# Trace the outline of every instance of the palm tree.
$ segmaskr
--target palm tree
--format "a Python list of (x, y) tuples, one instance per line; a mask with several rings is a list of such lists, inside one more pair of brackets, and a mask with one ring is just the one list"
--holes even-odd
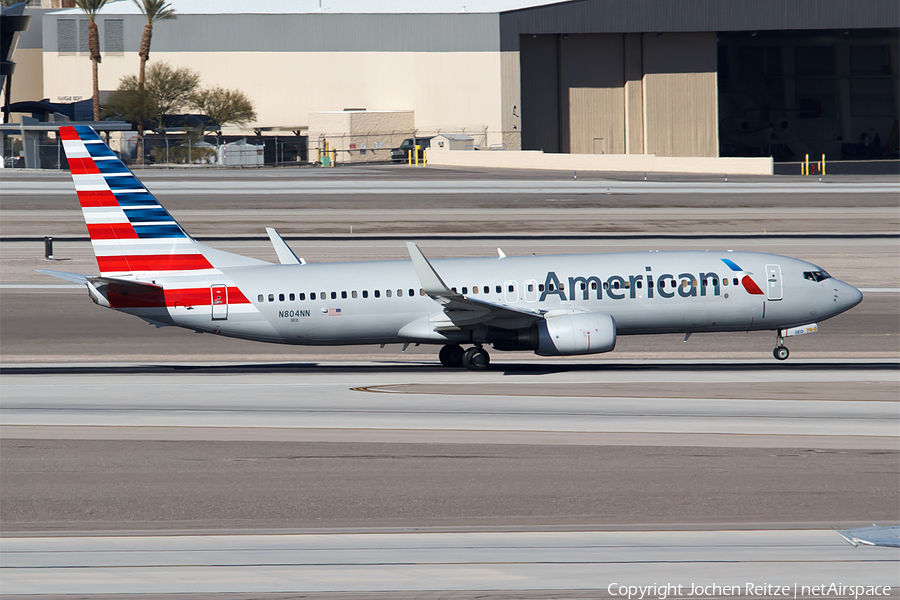
[(101, 61), (99, 45), (99, 37), (98, 28), (95, 21), (97, 15), (102, 8), (106, 4), (107, 0), (76, 0), (76, 6), (87, 14), (89, 21), (89, 50), (92, 63), (93, 91), (93, 117), (94, 121), (99, 121), (99, 95), (98, 72), (98, 65)]
[[(138, 90), (139, 102), (143, 105), (144, 99), (145, 68), (149, 58), (153, 27), (154, 22), (176, 18), (175, 10), (171, 8), (171, 4), (164, 0), (132, 0), (147, 19), (147, 23), (144, 27), (139, 53), (140, 63), (138, 82)], [(144, 151), (143, 144), (144, 125), (143, 119), (139, 119), (137, 126), (141, 148), (137, 158), (138, 164), (142, 164)]]

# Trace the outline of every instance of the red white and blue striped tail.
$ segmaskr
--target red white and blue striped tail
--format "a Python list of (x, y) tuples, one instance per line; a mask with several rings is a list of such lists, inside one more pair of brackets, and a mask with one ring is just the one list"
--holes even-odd
[(262, 262), (215, 250), (194, 241), (102, 140), (90, 126), (60, 126), (61, 139), (98, 264), (101, 276), (144, 280), (152, 276), (169, 275), (202, 275), (216, 273), (219, 267), (258, 264)]

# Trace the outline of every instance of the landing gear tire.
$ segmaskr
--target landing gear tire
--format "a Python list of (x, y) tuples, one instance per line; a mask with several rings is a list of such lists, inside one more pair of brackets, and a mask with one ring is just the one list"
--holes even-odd
[(444, 345), (439, 352), (439, 358), (442, 365), (446, 367), (458, 368), (463, 366), (464, 351), (462, 347), (458, 345)]
[(467, 349), (463, 356), (463, 363), (465, 367), (471, 370), (482, 370), (486, 369), (490, 362), (490, 357), (487, 351), (482, 348), (476, 347)]
[(779, 346), (773, 349), (773, 355), (777, 360), (782, 361), (786, 360), (789, 356), (789, 349), (783, 346)]

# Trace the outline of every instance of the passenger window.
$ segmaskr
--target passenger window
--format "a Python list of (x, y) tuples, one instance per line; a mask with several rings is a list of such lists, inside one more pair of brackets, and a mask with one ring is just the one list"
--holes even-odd
[(733, 285), (738, 285), (738, 278), (733, 278), (733, 282), (732, 280)]
[(353, 290), (351, 293), (351, 297), (355, 299), (358, 297), (357, 291)]
[(306, 299), (305, 297), (305, 293), (300, 293), (299, 292), (298, 297), (300, 301), (304, 301)]
[(479, 288), (478, 286), (474, 286), (473, 289), (473, 294), (478, 294), (479, 292)]
[(260, 302), (264, 302), (264, 296), (263, 294), (259, 294), (258, 297), (258, 301)]
[(597, 282), (596, 281), (592, 281), (591, 284), (591, 289), (593, 290), (597, 290), (598, 286)]
[(462, 286), (462, 294), (465, 295), (468, 293), (468, 288), (464, 286), (463, 288)]
[(580, 284), (580, 289), (582, 290), (586, 290), (587, 288), (585, 281)]
[(283, 301), (282, 302), (285, 300), (285, 296), (282, 292), (280, 295), (279, 293), (279, 301)]
[(717, 278), (713, 278), (712, 282), (714, 286), (718, 285), (719, 283)]
[(419, 288), (421, 289), (419, 290), (420, 296), (424, 296), (426, 295), (424, 289)]
[(544, 291), (544, 284), (540, 284), (538, 285), (538, 289), (541, 293), (542, 292)]
[(312, 300), (316, 300), (317, 298), (316, 293), (312, 292), (314, 293), (310, 293), (310, 299)]
[(409, 297), (413, 297), (415, 294), (415, 290), (411, 288), (408, 291), (408, 293)]
[(483, 285), (483, 293), (485, 294), (489, 294), (490, 292), (490, 287), (489, 285), (485, 285), (484, 287)]
[(268, 297), (268, 301), (270, 302), (274, 302), (274, 294), (269, 294)]
[(397, 297), (402, 297), (403, 295), (403, 291), (402, 289), (398, 289), (397, 292)]
[(341, 297), (342, 299), (346, 299), (347, 297), (347, 293), (346, 291), (342, 291), (341, 293)]
[(362, 293), (362, 297), (364, 298), (368, 298), (368, 292), (367, 290), (363, 290)]
[(495, 288), (495, 293), (499, 294), (502, 293), (502, 286), (498, 285)]
[(389, 289), (387, 289), (385, 293), (386, 293), (386, 297), (390, 298), (391, 296), (392, 298), (392, 291)]
[(326, 298), (327, 297), (325, 292), (321, 292), (319, 297), (321, 298), (319, 299), (325, 300)]
[(457, 293), (457, 289), (456, 287), (452, 287), (451, 290), (453, 293)]
[(642, 289), (642, 281), (638, 280), (637, 282), (636, 280), (636, 285), (637, 289)]
[(558, 287), (558, 288), (560, 291), (564, 291), (565, 287), (565, 284), (561, 283), (560, 283)]
[(614, 284), (614, 288), (617, 289), (621, 288), (620, 287), (620, 282), (618, 281), (617, 280)]
[(723, 278), (722, 283), (724, 286), (728, 286), (729, 284), (729, 279), (727, 278)]
[(378, 290), (374, 290), (374, 296), (375, 298), (379, 298), (380, 296), (380, 291)]
[(551, 292), (555, 290), (555, 288), (554, 284), (548, 284), (548, 290)]
[(331, 299), (336, 299), (337, 297), (337, 293), (333, 291), (332, 293), (331, 291)]
[(515, 290), (515, 286), (513, 285), (509, 285), (508, 288), (508, 292), (514, 292)]
[(289, 295), (289, 299), (290, 301), (294, 301), (295, 299), (295, 295), (294, 293), (290, 293)]
[(528, 284), (527, 289), (528, 292), (532, 292), (534, 291), (534, 287), (533, 284)]
[(609, 284), (608, 282), (604, 282), (603, 284), (603, 288), (604, 290), (608, 290), (609, 288)]

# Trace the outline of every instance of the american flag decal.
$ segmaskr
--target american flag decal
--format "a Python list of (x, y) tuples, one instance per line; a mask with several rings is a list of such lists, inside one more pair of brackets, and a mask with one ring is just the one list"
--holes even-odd
[(341, 309), (339, 308), (332, 308), (328, 309), (328, 316), (341, 316)]

